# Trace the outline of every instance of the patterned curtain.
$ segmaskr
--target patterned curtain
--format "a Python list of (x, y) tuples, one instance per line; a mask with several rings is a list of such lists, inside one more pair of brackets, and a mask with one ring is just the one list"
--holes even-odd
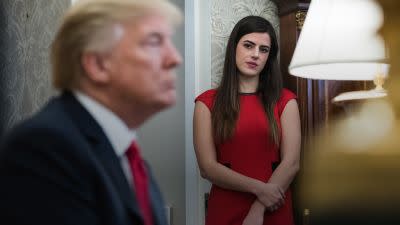
[(70, 6), (70, 0), (1, 0), (0, 3), (0, 135), (3, 133), (17, 122), (29, 116), (40, 108), (55, 92), (51, 87), (51, 83), (49, 57), (49, 48), (60, 20), (62, 13)]

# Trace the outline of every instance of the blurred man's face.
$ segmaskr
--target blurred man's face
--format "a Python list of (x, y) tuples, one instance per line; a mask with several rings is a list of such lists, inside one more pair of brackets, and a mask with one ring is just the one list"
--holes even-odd
[(105, 65), (107, 70), (110, 75), (110, 85), (114, 97), (116, 101), (121, 101), (122, 107), (130, 106), (140, 107), (144, 110), (149, 110), (156, 112), (174, 104), (176, 101), (176, 92), (175, 88), (176, 75), (174, 69), (183, 61), (173, 44), (171, 39), (172, 33), (172, 27), (164, 17), (157, 15), (150, 15), (140, 19), (133, 24), (125, 24), (122, 38), (117, 44), (107, 59)]

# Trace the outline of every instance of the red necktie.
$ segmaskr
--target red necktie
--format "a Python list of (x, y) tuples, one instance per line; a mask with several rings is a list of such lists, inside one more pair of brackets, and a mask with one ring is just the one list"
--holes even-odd
[(144, 221), (144, 225), (153, 225), (153, 221), (152, 212), (149, 196), (148, 181), (146, 170), (144, 166), (144, 162), (140, 155), (138, 147), (134, 141), (133, 141), (127, 151), (126, 154), (130, 165), (131, 171), (133, 177), (134, 185), (137, 201), (139, 205)]

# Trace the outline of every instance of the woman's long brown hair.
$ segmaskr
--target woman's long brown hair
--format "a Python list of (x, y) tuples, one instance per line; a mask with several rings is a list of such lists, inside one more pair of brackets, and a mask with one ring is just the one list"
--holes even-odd
[(214, 104), (212, 111), (212, 119), (213, 133), (216, 143), (220, 143), (232, 137), (234, 132), (240, 109), (239, 74), (236, 64), (236, 48), (241, 37), (250, 33), (268, 33), (271, 40), (271, 46), (268, 59), (259, 77), (259, 84), (257, 90), (258, 95), (266, 113), (269, 124), (270, 132), (272, 140), (278, 145), (280, 141), (278, 125), (274, 115), (274, 107), (280, 96), (282, 89), (282, 79), (277, 59), (279, 49), (275, 32), (270, 22), (263, 18), (258, 16), (247, 16), (239, 21), (232, 30), (227, 45), (222, 79), (217, 91)]

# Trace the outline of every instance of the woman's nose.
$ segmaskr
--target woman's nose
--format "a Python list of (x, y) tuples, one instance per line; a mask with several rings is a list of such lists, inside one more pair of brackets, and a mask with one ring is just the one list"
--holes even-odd
[(258, 49), (254, 49), (252, 52), (252, 57), (254, 58), (258, 58), (259, 56), (259, 50)]

